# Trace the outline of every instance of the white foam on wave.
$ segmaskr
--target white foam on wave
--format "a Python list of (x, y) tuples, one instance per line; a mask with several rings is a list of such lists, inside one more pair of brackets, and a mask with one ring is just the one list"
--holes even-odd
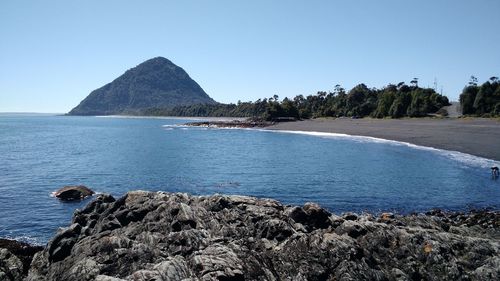
[(181, 124), (174, 124), (172, 125), (162, 125), (162, 128), (165, 130), (169, 130), (178, 129), (185, 130), (189, 129), (196, 130), (218, 129), (223, 129), (227, 127), (222, 127), (210, 126), (206, 125), (192, 126)]
[(7, 236), (2, 236), (1, 238), (27, 243), (31, 245), (39, 246), (43, 246), (44, 244), (37, 238), (26, 235), (5, 235)]
[(181, 124), (170, 124), (166, 125), (162, 125), (163, 128), (188, 128), (189, 126)]
[(398, 141), (366, 136), (342, 134), (340, 133), (334, 133), (310, 131), (273, 130), (260, 129), (254, 129), (261, 131), (280, 133), (295, 134), (307, 135), (333, 139), (347, 139), (359, 142), (381, 143), (399, 146), (405, 146), (414, 149), (429, 151), (443, 156), (458, 162), (471, 166), (477, 166), (483, 168), (489, 168), (493, 166), (500, 166), (500, 162), (494, 160), (481, 157), (457, 151), (447, 150), (426, 146), (417, 145), (407, 142)]
[[(210, 127), (210, 129), (229, 130), (235, 129), (238, 130), (249, 130), (265, 132), (306, 135), (332, 139), (346, 139), (358, 142), (378, 143), (399, 146), (405, 146), (414, 149), (428, 151), (443, 156), (447, 158), (464, 164), (468, 166), (472, 166), (484, 168), (489, 168), (493, 166), (500, 166), (500, 162), (494, 160), (456, 151), (442, 149), (426, 146), (417, 145), (412, 143), (392, 140), (367, 136), (343, 134), (341, 133), (336, 133), (312, 131), (275, 130), (256, 128), (221, 127)], [(176, 127), (185, 130), (189, 128), (196, 128), (196, 127), (181, 125), (163, 125), (164, 128)]]

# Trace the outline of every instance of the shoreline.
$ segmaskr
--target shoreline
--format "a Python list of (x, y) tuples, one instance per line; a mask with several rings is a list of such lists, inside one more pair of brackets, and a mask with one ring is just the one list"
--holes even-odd
[(469, 118), (451, 119), (351, 119), (344, 118), (330, 119), (323, 118), (291, 122), (279, 123), (266, 127), (265, 130), (278, 131), (310, 132), (341, 134), (357, 137), (368, 137), (391, 141), (395, 141), (424, 147), (463, 153), (495, 161), (500, 161), (500, 122), (492, 119)]
[(414, 149), (434, 152), (460, 162), (472, 163), (475, 165), (485, 168), (489, 168), (493, 166), (500, 166), (500, 161), (458, 151), (420, 145), (402, 141), (359, 135), (353, 135), (340, 133), (336, 133), (312, 131), (279, 130), (274, 130), (263, 128), (258, 128), (255, 130), (277, 133), (296, 134), (335, 139), (348, 139), (353, 141), (364, 142), (382, 143), (391, 145), (404, 146)]
[(392, 141), (434, 149), (463, 153), (494, 161), (500, 161), (500, 119), (474, 118), (446, 118), (442, 119), (430, 118), (378, 119), (366, 118), (357, 119), (343, 118), (322, 118), (288, 122), (261, 122), (257, 124), (250, 124), (247, 117), (193, 117), (157, 116), (110, 115), (92, 117), (100, 118), (153, 119), (166, 119), (187, 120), (191, 123), (197, 123), (202, 126), (209, 127), (254, 128), (273, 131), (291, 131), (298, 132), (344, 134), (354, 137), (369, 137), (383, 140)]

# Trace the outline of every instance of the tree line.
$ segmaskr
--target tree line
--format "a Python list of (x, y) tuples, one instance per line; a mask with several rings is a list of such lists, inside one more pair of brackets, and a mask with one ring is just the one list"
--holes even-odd
[(381, 118), (390, 117), (394, 118), (409, 117), (422, 117), (432, 113), (436, 113), (440, 108), (449, 104), (448, 97), (438, 94), (433, 88), (423, 88), (418, 86), (418, 79), (414, 78), (409, 85), (403, 82), (396, 84), (390, 84), (380, 89), (368, 87), (364, 84), (360, 84), (347, 91), (339, 85), (335, 86), (333, 91), (329, 92), (321, 91), (309, 96), (298, 95), (291, 99), (287, 98), (280, 100), (277, 95), (252, 102), (239, 102), (235, 104), (201, 104), (186, 106), (179, 106), (172, 108), (151, 108), (144, 110), (140, 114), (158, 116), (240, 117), (255, 117), (270, 120), (276, 120), (281, 118), (296, 119), (305, 119), (321, 117), (368, 117)]
[(486, 117), (499, 116), (500, 114), (500, 82), (499, 78), (494, 76), (492, 77), (481, 85), (478, 85), (478, 79), (472, 75), (469, 84), (463, 90), (460, 96), (460, 102), (462, 109), (462, 113), (465, 115), (469, 115)]

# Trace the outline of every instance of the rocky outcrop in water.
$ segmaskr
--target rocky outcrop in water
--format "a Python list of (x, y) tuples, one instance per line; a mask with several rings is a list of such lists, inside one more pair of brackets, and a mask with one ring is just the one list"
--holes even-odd
[(499, 214), (495, 212), (484, 212), (472, 218), (470, 214), (448, 214), (441, 212), (429, 215), (397, 216), (387, 213), (380, 216), (349, 214), (339, 216), (331, 214), (315, 204), (309, 203), (301, 207), (284, 206), (275, 200), (236, 196), (191, 196), (184, 194), (157, 193), (137, 191), (131, 192), (117, 200), (108, 195), (100, 195), (85, 208), (75, 212), (71, 226), (61, 230), (33, 260), (27, 280), (99, 280), (103, 281), (132, 280), (500, 280)]
[(66, 186), (58, 190), (54, 193), (54, 196), (61, 200), (66, 201), (71, 201), (80, 200), (92, 195), (96, 193), (95, 192), (87, 187), (82, 185), (77, 185), (79, 186)]
[(197, 127), (218, 128), (260, 128), (269, 126), (274, 124), (274, 122), (257, 119), (250, 119), (246, 120), (242, 120), (222, 121), (208, 121), (190, 122), (185, 124), (185, 126)]

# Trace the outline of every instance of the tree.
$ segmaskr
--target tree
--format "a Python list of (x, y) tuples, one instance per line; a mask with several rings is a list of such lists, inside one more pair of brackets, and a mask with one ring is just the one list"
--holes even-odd
[[(278, 95), (274, 95), (270, 98), (259, 99), (254, 102), (245, 102), (239, 101), (235, 104), (198, 104), (186, 106), (179, 106), (172, 108), (147, 108), (136, 114), (151, 115), (184, 116), (256, 117), (271, 120), (282, 117), (305, 118), (310, 118), (330, 116), (357, 116), (361, 117), (370, 116), (381, 118), (388, 116), (398, 118), (410, 115), (415, 117), (422, 116), (435, 111), (444, 105), (448, 105), (448, 99), (429, 88), (410, 87), (402, 82), (396, 85), (390, 84), (381, 89), (369, 88), (364, 84), (360, 84), (351, 89), (348, 94), (340, 85), (335, 85), (333, 92), (319, 91), (315, 94), (306, 96), (298, 95), (292, 99), (286, 98), (280, 101)], [(492, 88), (496, 89), (493, 94), (488, 96), (486, 103), (495, 105), (500, 102), (500, 82), (490, 83)], [(473, 109), (474, 97), (471, 103)], [(498, 102), (493, 103), (494, 99)]]
[(459, 98), (462, 109), (462, 114), (466, 115), (469, 114), (475, 114), (474, 104), (478, 89), (477, 85), (472, 85), (469, 81), (469, 86), (465, 87), (462, 92), (462, 93)]
[(412, 78), (414, 79), (410, 81), (410, 85), (411, 84), (416, 88), (418, 88), (418, 78)]
[(494, 115), (499, 116), (500, 114), (500, 102), (496, 104), (494, 108), (493, 113)]
[(436, 105), (431, 105), (431, 101), (430, 97), (435, 92), (431, 89), (424, 89), (418, 88), (411, 92), (411, 102), (407, 110), (407, 115), (411, 117), (422, 117), (427, 115), (428, 113), (437, 111)]
[(411, 95), (405, 92), (398, 92), (389, 110), (389, 113), (392, 118), (400, 118), (406, 115), (408, 106), (411, 100)]
[(475, 111), (475, 114), (480, 115), (487, 114), (485, 113), (490, 113), (490, 111), (492, 111), (494, 105), (492, 99), (494, 90), (495, 90), (492, 84), (488, 81), (487, 81), (480, 86), (476, 96), (474, 100), (473, 106)]
[(497, 106), (500, 102), (500, 82), (496, 76), (489, 77), (489, 80), (478, 86), (476, 77), (472, 76), (469, 82), (469, 86), (465, 87), (460, 97), (460, 101), (462, 108), (462, 113), (465, 114), (481, 116), (484, 115), (498, 115), (498, 108)]
[(377, 107), (374, 114), (374, 117), (379, 118), (383, 118), (390, 115), (389, 112), (394, 101), (396, 91), (395, 91), (391, 88), (387, 88), (380, 94), (380, 98), (378, 100)]
[(347, 111), (348, 115), (353, 116), (361, 116), (363, 115), (363, 111), (361, 107), (369, 93), (370, 90), (368, 88), (365, 84), (359, 84), (349, 91), (349, 93), (347, 96)]
[(477, 86), (478, 79), (474, 76), (473, 75), (470, 77), (469, 86)]
[(337, 95), (341, 94), (345, 94), (345, 89), (340, 86), (342, 85), (337, 84), (336, 86), (335, 84), (334, 90), (334, 94)]
[(281, 117), (292, 117), (297, 119), (300, 118), (298, 109), (297, 108), (293, 102), (287, 98), (285, 98), (282, 103), (282, 116), (278, 116)]

